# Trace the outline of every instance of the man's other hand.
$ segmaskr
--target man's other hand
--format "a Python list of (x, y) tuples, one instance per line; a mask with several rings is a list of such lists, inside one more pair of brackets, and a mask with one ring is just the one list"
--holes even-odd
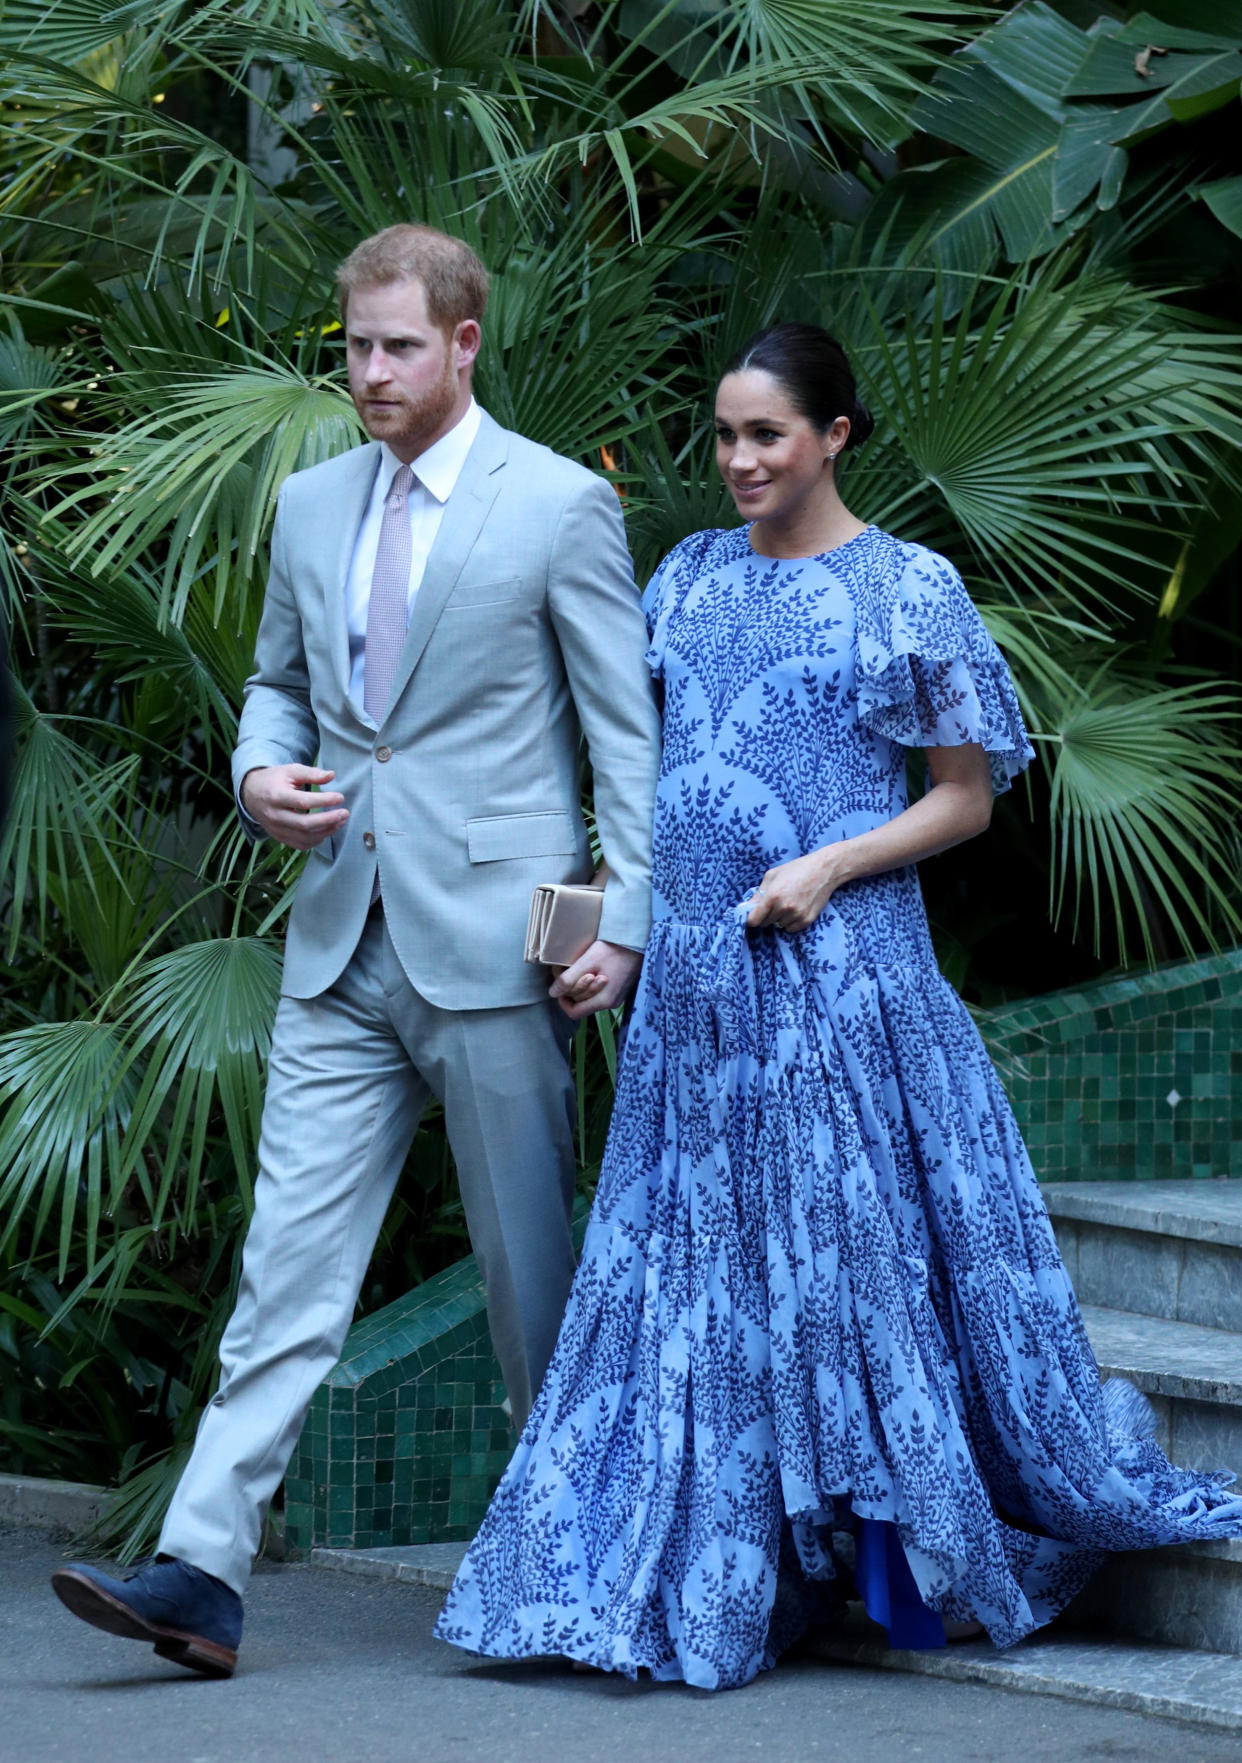
[(269, 837), (294, 850), (312, 850), (344, 825), (348, 818), (342, 794), (322, 789), (333, 780), (334, 772), (296, 763), (251, 769), (244, 777), (241, 788), (241, 804)]
[(613, 1008), (622, 1001), (636, 983), (643, 957), (641, 951), (597, 939), (575, 962), (560, 973), (550, 988), (549, 995), (558, 1002), (565, 1014), (575, 1021), (604, 1009)]

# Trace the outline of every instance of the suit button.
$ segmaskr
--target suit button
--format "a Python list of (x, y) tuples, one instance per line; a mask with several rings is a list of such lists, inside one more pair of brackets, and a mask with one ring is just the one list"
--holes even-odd
[(363, 843), (365, 848), (369, 851), (373, 851), (376, 846), (376, 841), (374, 833), (370, 831), (365, 831), (363, 837)]
[(387, 746), (380, 746), (376, 751), (375, 757), (379, 762), (384, 763), (388, 762), (392, 756), (392, 749)]

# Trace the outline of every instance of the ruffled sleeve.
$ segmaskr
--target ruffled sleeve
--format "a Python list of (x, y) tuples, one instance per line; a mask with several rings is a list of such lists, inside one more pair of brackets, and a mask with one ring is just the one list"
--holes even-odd
[(649, 647), (645, 657), (654, 678), (661, 679), (663, 675), (670, 620), (697, 575), (704, 556), (719, 533), (714, 529), (692, 534), (678, 544), (664, 557), (651, 578), (642, 596), (642, 606), (647, 624)]
[(954, 568), (944, 558), (921, 547), (890, 541), (891, 549), (877, 559), (858, 610), (857, 645), (859, 718), (877, 734), (908, 747), (927, 748), (979, 743), (989, 756), (994, 793), (1004, 792), (1035, 756), (1023, 723), (1010, 671)]

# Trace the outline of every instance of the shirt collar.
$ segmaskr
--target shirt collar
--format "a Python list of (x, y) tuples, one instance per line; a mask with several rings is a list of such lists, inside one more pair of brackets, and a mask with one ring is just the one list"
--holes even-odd
[[(411, 463), (411, 468), (418, 480), (440, 504), (446, 503), (455, 486), (481, 423), (482, 411), (472, 396), (469, 406), (457, 424)], [(386, 494), (395, 474), (403, 464), (385, 442), (381, 442), (381, 466), (380, 481)]]

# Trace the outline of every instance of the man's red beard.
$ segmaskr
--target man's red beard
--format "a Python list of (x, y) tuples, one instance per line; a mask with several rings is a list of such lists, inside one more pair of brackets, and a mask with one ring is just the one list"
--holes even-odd
[(439, 381), (416, 398), (396, 386), (386, 389), (383, 408), (372, 408), (365, 388), (361, 396), (354, 394), (355, 406), (371, 438), (420, 450), (434, 438), (452, 411), (459, 394), (458, 380), (450, 358), (446, 357), (443, 375)]

